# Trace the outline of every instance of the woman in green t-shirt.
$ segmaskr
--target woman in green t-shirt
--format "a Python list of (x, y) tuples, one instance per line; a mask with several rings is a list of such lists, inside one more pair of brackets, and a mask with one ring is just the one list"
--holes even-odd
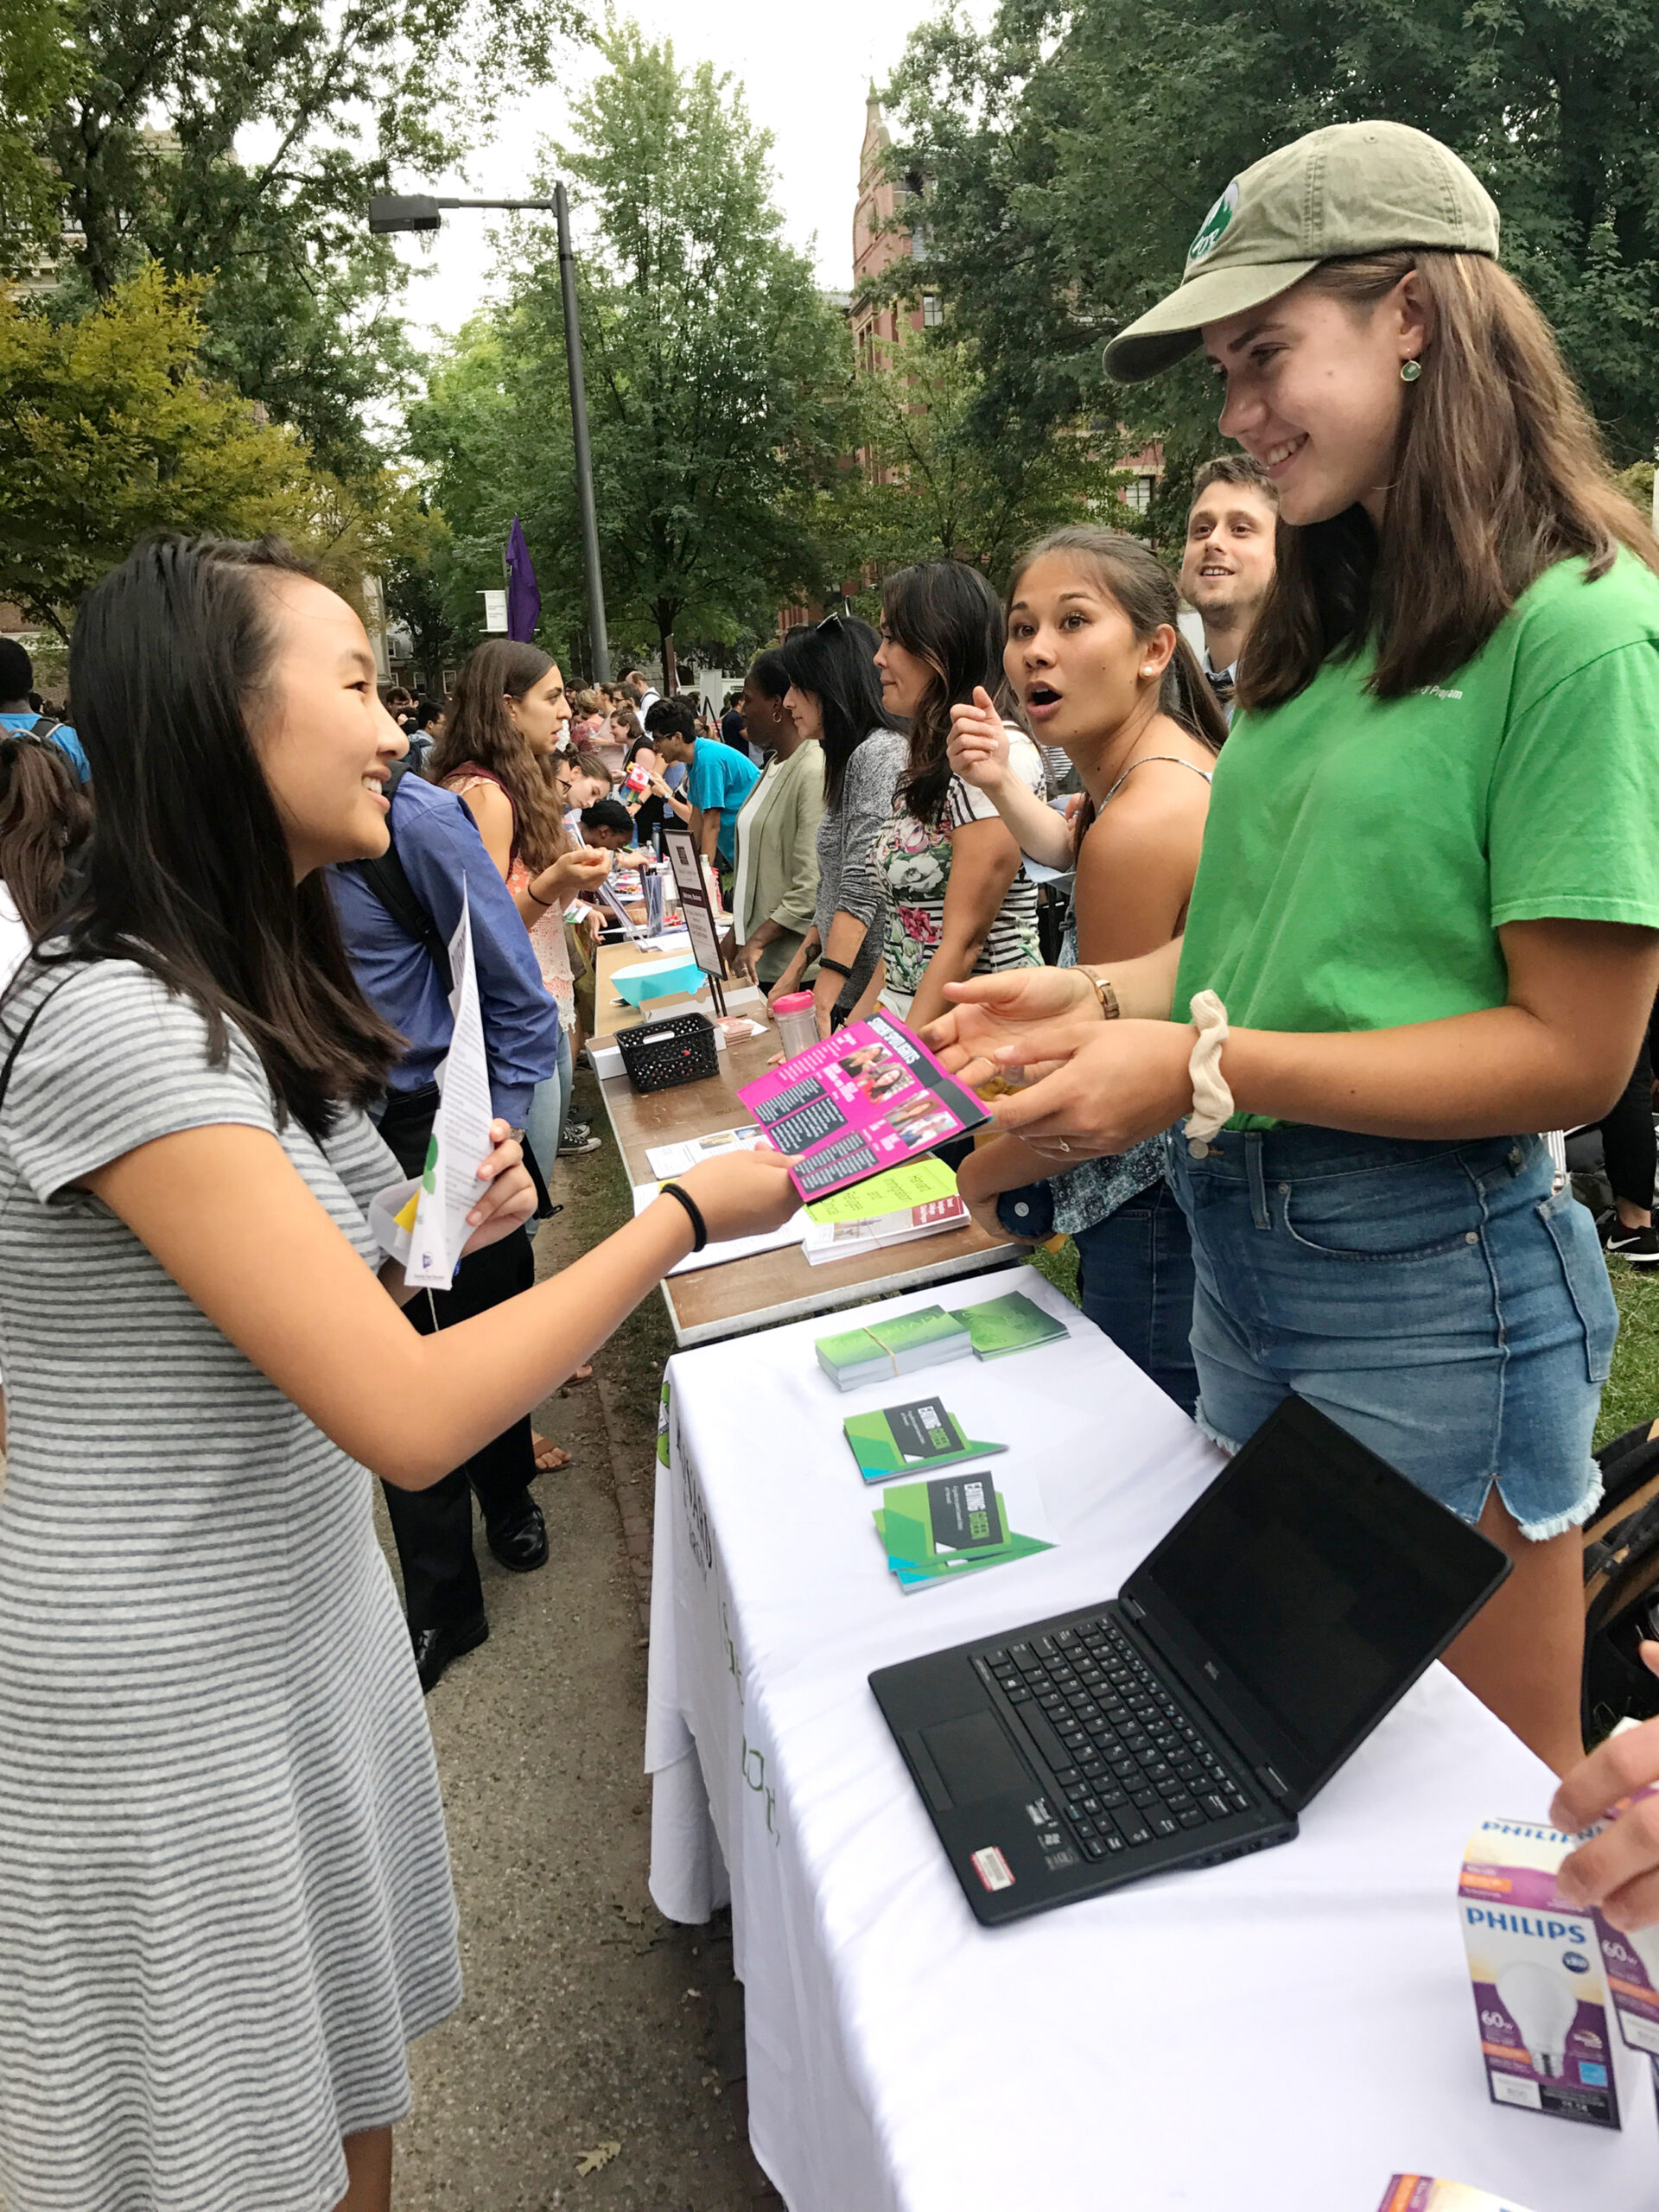
[(1120, 1151), (1198, 1106), (1209, 1111), (1171, 1146), (1170, 1175), (1193, 1230), (1199, 1417), (1222, 1441), (1239, 1441), (1292, 1390), (1325, 1410), (1507, 1550), (1516, 1572), (1448, 1656), (1463, 1679), (1558, 1771), (1580, 1755), (1580, 1539), (1600, 1486), (1589, 1445), (1617, 1321), (1590, 1217), (1554, 1179), (1541, 1131), (1598, 1118), (1629, 1075), (1659, 969), (1659, 544), (1611, 480), (1592, 425), (1532, 302), (1497, 265), (1497, 211), (1456, 156), (1404, 125), (1363, 123), (1316, 131), (1230, 183), (1194, 239), (1179, 289), (1109, 345), (1108, 366), (1126, 379), (1153, 374), (1201, 342), (1226, 387), (1220, 427), (1265, 466), (1281, 497), (1278, 580), (1245, 653), (1232, 736), (1220, 760), (1184, 942), (1094, 980), (1085, 969), (969, 982), (932, 1035), (957, 1065), (1065, 1064), (994, 1110), (1000, 1124), (1059, 1159)]

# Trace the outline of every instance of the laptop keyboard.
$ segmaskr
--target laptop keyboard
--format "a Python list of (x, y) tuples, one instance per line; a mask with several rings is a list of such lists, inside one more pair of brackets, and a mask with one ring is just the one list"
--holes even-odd
[(1250, 1811), (1255, 1802), (1211, 1747), (1208, 1734), (1162, 1680), (1147, 1666), (1111, 1616), (987, 1651), (973, 1662), (983, 1678), (995, 1681), (1015, 1708), (1055, 1777), (1069, 1826), (1084, 1857), (1098, 1862)]

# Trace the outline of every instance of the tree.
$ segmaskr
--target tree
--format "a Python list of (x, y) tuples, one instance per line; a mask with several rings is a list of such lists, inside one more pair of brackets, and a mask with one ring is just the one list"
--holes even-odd
[(1322, 124), (1383, 116), (1430, 130), (1456, 149), (1492, 191), (1504, 218), (1504, 258), (1549, 315), (1619, 462), (1650, 454), (1659, 426), (1659, 5), (1649, 0), (1519, 0), (1473, 9), (1457, 0), (1006, 0), (987, 34), (948, 14), (914, 33), (893, 84), (895, 164), (930, 177), (931, 283), (950, 303), (986, 371), (981, 414), (1034, 429), (1090, 409), (1122, 418), (1128, 435), (1169, 432), (1188, 453), (1216, 444), (1214, 397), (1194, 364), (1144, 389), (1108, 387), (1098, 364), (1103, 340), (1170, 288), (1201, 213), (1227, 180), (1264, 153)]
[[(601, 41), (609, 67), (572, 112), (573, 141), (558, 156), (596, 223), (598, 251), (582, 255), (582, 307), (595, 484), (607, 586), (620, 620), (650, 623), (671, 677), (676, 632), (732, 642), (821, 578), (826, 550), (814, 531), (816, 494), (836, 480), (848, 443), (851, 349), (841, 314), (817, 292), (809, 261), (783, 243), (766, 168), (771, 137), (751, 123), (740, 89), (706, 64), (682, 73), (669, 43), (648, 44), (630, 22)], [(531, 267), (515, 289), (513, 332), (539, 355), (549, 394), (564, 373), (556, 263), (550, 257)], [(565, 496), (541, 521), (568, 573), (578, 544), (573, 505)]]
[(203, 304), (205, 353), (217, 373), (302, 432), (323, 464), (347, 473), (372, 465), (364, 407), (404, 385), (410, 363), (391, 302), (403, 278), (390, 243), (366, 236), (364, 203), (395, 168), (433, 172), (455, 161), (505, 85), (546, 80), (556, 48), (582, 24), (577, 0), (70, 0), (84, 45), (98, 61), (54, 106), (41, 143), (64, 182), (67, 213), (85, 238), (74, 274), (90, 298), (102, 301), (148, 257), (173, 274), (213, 278)]
[(356, 545), (346, 553), (345, 518), (329, 511), (324, 482), (307, 474), (305, 448), (290, 430), (267, 424), (241, 396), (203, 378), (198, 365), (200, 283), (168, 277), (152, 265), (115, 289), (108, 300), (80, 321), (56, 328), (0, 293), (0, 480), (6, 486), (6, 528), (0, 534), (0, 594), (62, 638), (83, 593), (144, 533), (161, 529), (246, 535), (282, 529), (311, 551), (334, 556), (336, 575), (359, 560)]
[[(1000, 442), (985, 439), (978, 411), (984, 385), (970, 346), (945, 327), (915, 332), (901, 321), (899, 344), (858, 382), (863, 483), (844, 503), (849, 543), (842, 565), (849, 575), (871, 568), (880, 574), (916, 560), (956, 558), (980, 566), (1000, 581), (1020, 546), (1054, 527), (1103, 518), (1120, 490), (1110, 463), (1109, 444), (1079, 424), (1051, 425), (1044, 436)], [(1112, 518), (1121, 526), (1133, 526), (1126, 506)]]
[(81, 68), (63, 0), (9, 0), (0, 19), (0, 269), (33, 246), (48, 245), (57, 231), (62, 186), (40, 153), (39, 138), (46, 119), (67, 95)]

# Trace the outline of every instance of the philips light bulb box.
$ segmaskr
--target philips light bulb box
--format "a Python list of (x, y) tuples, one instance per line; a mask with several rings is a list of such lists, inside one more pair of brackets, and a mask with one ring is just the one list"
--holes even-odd
[(1614, 2064), (1614, 2037), (1596, 1917), (1564, 1900), (1557, 1890), (1556, 1870), (1578, 1840), (1545, 1825), (1491, 1818), (1470, 1840), (1462, 1868), (1459, 1907), (1491, 2101), (1611, 2129), (1620, 2126)]

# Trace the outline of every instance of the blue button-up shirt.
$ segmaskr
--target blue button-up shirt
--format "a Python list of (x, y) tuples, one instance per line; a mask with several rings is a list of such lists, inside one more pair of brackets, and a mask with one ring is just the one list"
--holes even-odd
[[(526, 928), (461, 798), (406, 773), (394, 791), (390, 820), (397, 851), (411, 889), (447, 944), (459, 922), (465, 886), (494, 1113), (516, 1128), (525, 1124), (533, 1087), (556, 1071), (560, 1039), (558, 1009), (541, 976)], [(328, 870), (336, 909), (357, 981), (374, 1007), (408, 1042), (389, 1080), (393, 1092), (410, 1092), (430, 1082), (452, 1039), (453, 1022), (447, 995), (425, 944), (409, 937), (352, 867)]]

